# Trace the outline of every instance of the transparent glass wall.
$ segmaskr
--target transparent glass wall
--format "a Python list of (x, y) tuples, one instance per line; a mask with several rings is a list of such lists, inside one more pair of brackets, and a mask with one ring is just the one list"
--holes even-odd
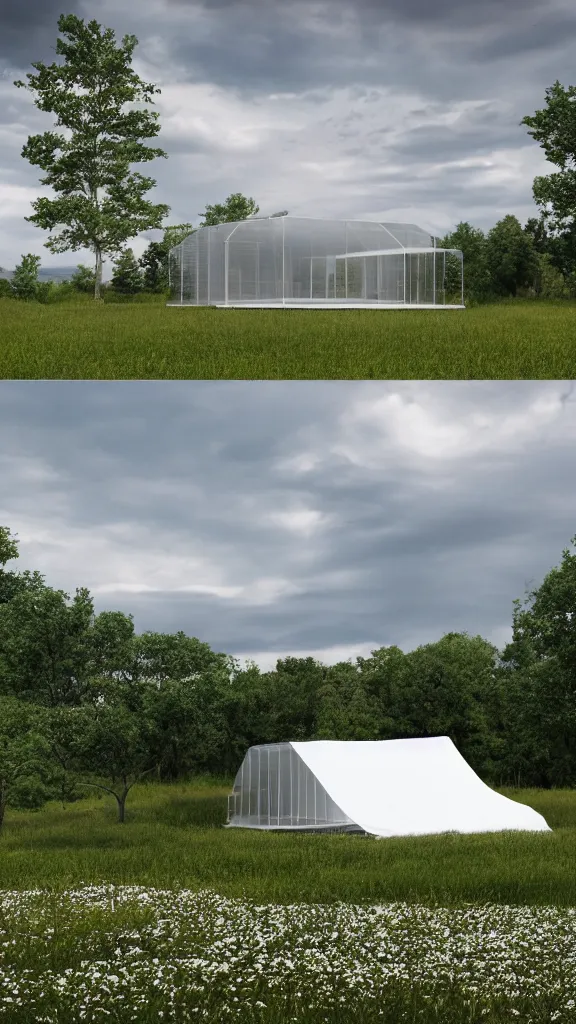
[(415, 225), (287, 217), (263, 218), (200, 228), (169, 253), (171, 304), (314, 303), (319, 302), (424, 305), (462, 305), (462, 254), (453, 250), (442, 250), (431, 248), (431, 236)]
[(337, 806), (289, 743), (254, 746), (249, 749), (235, 780), (233, 791), (229, 799), (229, 825), (242, 827), (275, 828), (357, 827), (353, 821)]

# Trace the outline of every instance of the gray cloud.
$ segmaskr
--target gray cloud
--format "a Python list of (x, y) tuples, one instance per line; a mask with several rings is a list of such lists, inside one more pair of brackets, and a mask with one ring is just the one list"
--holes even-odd
[(566, 382), (114, 382), (0, 382), (0, 471), (3, 481), (0, 520), (20, 536), (19, 568), (39, 568), (51, 584), (73, 593), (76, 586), (89, 586), (98, 609), (115, 608), (134, 613), (136, 630), (186, 631), (225, 651), (270, 665), (283, 653), (312, 653), (328, 662), (396, 642), (406, 650), (456, 629), (480, 633), (501, 646), (509, 636), (513, 600), (557, 563), (575, 530), (571, 484), (576, 472), (576, 403)]
[[(171, 206), (168, 223), (198, 222), (200, 211), (237, 190), (255, 198), (263, 213), (285, 208), (292, 214), (410, 221), (440, 236), (464, 219), (487, 231), (505, 213), (515, 213), (522, 222), (538, 213), (531, 194), (534, 176), (551, 171), (540, 148), (528, 135), (520, 119), (544, 105), (545, 89), (557, 79), (570, 85), (576, 17), (571, 0), (480, 0), (474, 4), (453, 0), (388, 0), (346, 0), (312, 3), (307, 0), (235, 0), (205, 3), (150, 0), (137, 5), (124, 0), (102, 0), (96, 13), (84, 0), (75, 0), (66, 10), (113, 29), (119, 42), (126, 33), (138, 36), (133, 66), (143, 80), (158, 83), (162, 92), (154, 97), (162, 128), (157, 142), (170, 156), (146, 166), (158, 183), (149, 198)], [(31, 63), (61, 61), (55, 53), (60, 7), (47, 0), (5, 0), (0, 11), (0, 266), (12, 269), (26, 251), (41, 255), (43, 268), (94, 262), (90, 251), (53, 255), (43, 246), (48, 234), (25, 222), (33, 200), (52, 191), (39, 185), (40, 171), (19, 156), (28, 135), (53, 129), (52, 115), (36, 110), (32, 95), (11, 84), (32, 70)], [(138, 258), (160, 231), (145, 231), (130, 243)], [(106, 258), (103, 279), (110, 280), (113, 263)]]

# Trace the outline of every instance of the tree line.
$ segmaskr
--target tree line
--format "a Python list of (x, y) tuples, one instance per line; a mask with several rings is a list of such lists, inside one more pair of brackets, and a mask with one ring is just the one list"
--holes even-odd
[[(43, 244), (54, 253), (87, 248), (95, 254), (94, 270), (80, 264), (71, 281), (58, 285), (37, 280), (38, 256), (24, 255), (11, 282), (0, 280), (0, 296), (52, 303), (78, 292), (90, 292), (101, 302), (103, 293), (120, 301), (168, 293), (168, 251), (194, 230), (191, 224), (165, 226), (162, 242), (151, 242), (139, 261), (125, 243), (142, 231), (160, 227), (171, 208), (165, 204), (152, 204), (143, 197), (157, 181), (130, 170), (130, 165), (168, 156), (161, 148), (145, 146), (142, 140), (156, 137), (160, 130), (157, 111), (120, 109), (127, 102), (153, 103), (152, 96), (162, 90), (138, 78), (130, 64), (138, 39), (127, 34), (117, 48), (114, 31), (71, 15), (60, 15), (58, 27), (68, 41), (58, 37), (55, 51), (65, 58), (63, 65), (32, 63), (38, 74), (28, 74), (29, 83), (14, 81), (15, 86), (33, 91), (37, 108), (57, 114), (57, 123), (72, 131), (69, 139), (52, 131), (29, 137), (20, 155), (48, 173), (40, 180), (59, 194), (57, 199), (40, 198), (32, 203), (35, 213), (25, 219), (48, 231), (65, 224), (64, 230)], [(549, 298), (576, 297), (576, 87), (556, 83), (546, 90), (546, 107), (520, 121), (559, 171), (533, 179), (533, 198), (541, 214), (522, 225), (514, 215), (506, 215), (486, 233), (464, 221), (437, 243), (442, 247), (461, 249), (464, 255), (466, 303), (472, 304), (519, 296)], [(259, 211), (253, 199), (234, 192), (224, 203), (206, 207), (202, 226), (244, 219)], [(102, 286), (103, 255), (116, 256), (111, 285)], [(87, 91), (83, 95), (73, 90), (78, 87)]]
[(89, 590), (77, 587), (74, 598), (49, 586), (40, 572), (6, 570), (5, 565), (18, 556), (18, 542), (7, 527), (0, 527), (0, 826), (7, 807), (38, 809), (49, 799), (60, 799), (65, 807), (94, 787), (114, 797), (123, 822), (127, 797), (134, 782), (147, 776), (162, 781), (182, 780), (202, 773), (228, 778), (236, 773), (249, 746), (262, 743), (317, 739), (370, 740), (448, 735), (476, 772), (490, 785), (569, 787), (576, 785), (576, 555), (565, 549), (560, 565), (548, 572), (539, 588), (513, 603), (513, 640), (501, 651), (480, 636), (454, 632), (405, 654), (397, 645), (376, 649), (368, 656), (327, 666), (311, 657), (278, 659), (275, 670), (262, 671), (252, 661), (241, 667), (238, 660), (185, 633), (134, 632), (133, 616), (119, 611), (95, 612)]

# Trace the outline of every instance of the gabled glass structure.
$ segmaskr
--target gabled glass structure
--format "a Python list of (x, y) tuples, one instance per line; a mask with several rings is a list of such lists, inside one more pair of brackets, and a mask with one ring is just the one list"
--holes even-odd
[(227, 827), (239, 827), (269, 830), (274, 829), (334, 831), (364, 831), (339, 808), (291, 744), (286, 742), (260, 745), (250, 747), (236, 776), (232, 793), (228, 799), (228, 816)]
[(252, 218), (197, 229), (169, 252), (170, 306), (209, 305), (220, 307), (293, 308), (464, 308), (463, 287), (463, 259), (461, 250), (438, 248), (434, 237), (415, 225), (352, 220), (338, 221), (285, 215), (280, 217)]

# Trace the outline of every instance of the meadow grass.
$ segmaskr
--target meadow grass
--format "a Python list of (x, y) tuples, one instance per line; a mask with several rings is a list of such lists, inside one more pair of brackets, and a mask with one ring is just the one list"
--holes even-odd
[(81, 1021), (153, 1022), (227, 1021), (279, 1024), (290, 1021), (337, 1024), (375, 1021), (469, 1024), (518, 1020), (522, 1024), (576, 1021), (576, 794), (571, 791), (498, 790), (541, 811), (554, 832), (432, 836), (381, 840), (359, 835), (284, 834), (222, 828), (232, 780), (195, 779), (185, 784), (138, 784), (129, 794), (125, 824), (116, 824), (115, 800), (97, 794), (64, 807), (54, 802), (37, 812), (8, 810), (0, 844), (0, 1020), (15, 1024), (76, 1024)]
[(0, 298), (0, 378), (5, 379), (538, 379), (572, 379), (576, 362), (576, 300), (518, 300), (460, 310), (312, 310), (220, 309), (208, 307), (167, 307), (164, 296), (153, 296), (147, 303), (96, 303), (87, 295), (72, 301), (44, 305)]

